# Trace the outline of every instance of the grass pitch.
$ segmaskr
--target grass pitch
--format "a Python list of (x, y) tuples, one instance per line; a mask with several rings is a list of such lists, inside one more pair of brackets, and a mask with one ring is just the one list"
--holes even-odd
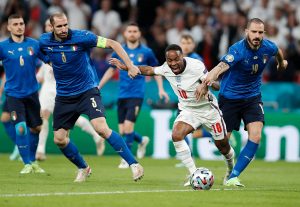
[(20, 161), (8, 161), (8, 154), (0, 154), (1, 169), (0, 174), (0, 207), (7, 207), (13, 206), (18, 207), (26, 206), (31, 207), (73, 207), (82, 206), (133, 207), (137, 206), (142, 207), (182, 207), (203, 206), (207, 207), (214, 206), (239, 206), (274, 207), (278, 206), (293, 207), (300, 206), (300, 163), (277, 162), (269, 163), (257, 160), (253, 161), (248, 168), (240, 177), (246, 188), (228, 188), (221, 185), (225, 169), (224, 161), (204, 161), (196, 159), (197, 166), (208, 167), (215, 174), (215, 183), (210, 191), (194, 191), (188, 187), (182, 187), (187, 172), (186, 168), (175, 168), (174, 165), (179, 162), (175, 159), (163, 160), (156, 160), (149, 158), (145, 158), (141, 162), (145, 169), (145, 176), (140, 182), (133, 182), (130, 169), (117, 169), (120, 160), (118, 156), (106, 156), (102, 157), (90, 156), (84, 157), (92, 168), (92, 176), (84, 183), (73, 183), (76, 173), (76, 168), (61, 155), (48, 156), (47, 161), (40, 163), (47, 173), (41, 174), (20, 175), (19, 171), (24, 167)]

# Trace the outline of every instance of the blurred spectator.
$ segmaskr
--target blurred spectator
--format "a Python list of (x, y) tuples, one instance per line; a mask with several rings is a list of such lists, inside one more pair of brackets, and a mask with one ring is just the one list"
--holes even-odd
[[(106, 54), (102, 48), (95, 48), (92, 50), (91, 57), (92, 61), (96, 69), (96, 70), (99, 80), (101, 80), (103, 76), (106, 71), (110, 66), (107, 60), (106, 59)], [(113, 77), (116, 78), (118, 78), (118, 74), (117, 77)], [(118, 73), (118, 70), (114, 70), (117, 71)]]
[(63, 6), (63, 0), (52, 0), (49, 7), (48, 6), (47, 12), (49, 16), (50, 16), (56, 13), (60, 13), (62, 12), (66, 13), (66, 12)]
[(81, 0), (64, 0), (64, 5), (63, 3), (65, 10), (66, 10), (69, 21), (69, 27), (72, 29), (88, 29), (88, 25), (91, 17), (91, 10), (90, 6), (83, 2), (85, 1)]
[(175, 19), (175, 23), (174, 27), (171, 28), (167, 30), (166, 35), (168, 45), (169, 44), (180, 44), (180, 37), (184, 34), (190, 34), (189, 30), (186, 29), (185, 24), (184, 18), (182, 14), (178, 14)]
[(115, 40), (117, 36), (121, 26), (121, 22), (120, 15), (115, 11), (111, 9), (111, 0), (102, 0), (101, 3), (101, 9), (95, 12), (95, 13), (92, 20), (92, 27), (94, 32), (99, 35), (108, 38), (113, 39)]
[(160, 66), (161, 65), (165, 62), (165, 49), (168, 45), (166, 39), (166, 34), (164, 30), (161, 26), (157, 25), (156, 25), (152, 27), (152, 34), (154, 39), (148, 43), (148, 45), (153, 51), (158, 60)]

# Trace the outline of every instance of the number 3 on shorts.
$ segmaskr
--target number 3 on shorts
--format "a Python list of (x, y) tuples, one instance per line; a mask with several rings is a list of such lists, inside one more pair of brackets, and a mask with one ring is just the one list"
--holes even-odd
[(92, 98), (90, 98), (92, 105), (93, 108), (96, 108), (97, 106), (97, 104), (94, 97)]

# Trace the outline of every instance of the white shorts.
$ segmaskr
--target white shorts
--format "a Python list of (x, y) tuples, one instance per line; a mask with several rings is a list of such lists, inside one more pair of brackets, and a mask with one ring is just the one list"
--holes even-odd
[(53, 113), (55, 102), (56, 91), (46, 89), (48, 88), (46, 87), (42, 87), (40, 91), (39, 98), (41, 106), (41, 110), (47, 110)]
[(181, 121), (188, 124), (192, 126), (195, 130), (201, 126), (202, 126), (211, 134), (215, 141), (216, 140), (223, 140), (227, 132), (225, 123), (222, 117), (222, 114), (217, 105), (213, 105), (208, 111), (204, 113), (200, 113), (195, 110), (182, 110), (175, 120), (174, 123)]

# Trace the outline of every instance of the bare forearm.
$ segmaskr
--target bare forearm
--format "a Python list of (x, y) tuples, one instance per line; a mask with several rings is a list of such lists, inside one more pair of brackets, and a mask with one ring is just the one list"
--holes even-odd
[(154, 67), (148, 66), (138, 66), (139, 70), (141, 71), (142, 75), (153, 76), (155, 75), (154, 71)]
[(280, 65), (281, 64), (283, 64), (284, 56), (283, 58), (283, 53), (281, 49), (278, 49), (278, 52), (276, 56), (277, 63)]
[(214, 81), (216, 81), (222, 73), (223, 73), (229, 69), (229, 65), (228, 64), (224, 62), (220, 62), (218, 65), (213, 68), (210, 72), (211, 73), (214, 75)]
[(132, 66), (133, 66), (131, 61), (124, 49), (122, 48), (121, 44), (113, 40), (109, 39), (107, 39), (107, 47), (111, 47), (123, 61), (126, 65), (127, 67)]

